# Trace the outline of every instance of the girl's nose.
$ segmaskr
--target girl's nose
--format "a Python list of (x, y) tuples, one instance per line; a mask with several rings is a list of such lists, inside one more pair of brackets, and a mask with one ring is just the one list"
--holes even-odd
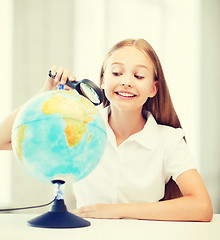
[(121, 80), (121, 85), (125, 87), (133, 87), (133, 80), (131, 76), (124, 76)]

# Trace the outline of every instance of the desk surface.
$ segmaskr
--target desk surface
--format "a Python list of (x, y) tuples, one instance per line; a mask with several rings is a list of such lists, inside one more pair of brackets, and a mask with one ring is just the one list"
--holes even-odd
[(61, 240), (71, 239), (78, 240), (118, 240), (116, 239), (125, 240), (135, 239), (139, 240), (143, 239), (152, 240), (152, 239), (157, 240), (157, 239), (164, 240), (168, 239), (170, 240), (174, 239), (183, 240), (220, 240), (220, 215), (215, 215), (211, 223), (192, 222), (173, 222), (159, 221), (137, 220), (124, 219), (120, 220), (102, 219), (87, 219), (91, 222), (91, 226), (83, 228), (67, 229), (51, 229), (30, 227), (26, 222), (38, 215), (32, 214), (0, 214), (0, 240), (24, 240), (29, 239), (33, 240), (38, 239), (42, 240), (46, 239)]

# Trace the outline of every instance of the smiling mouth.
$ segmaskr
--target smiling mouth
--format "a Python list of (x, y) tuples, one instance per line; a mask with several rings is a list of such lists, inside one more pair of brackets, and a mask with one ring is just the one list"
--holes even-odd
[(116, 92), (116, 94), (123, 97), (127, 97), (131, 98), (137, 96), (135, 94), (122, 92)]

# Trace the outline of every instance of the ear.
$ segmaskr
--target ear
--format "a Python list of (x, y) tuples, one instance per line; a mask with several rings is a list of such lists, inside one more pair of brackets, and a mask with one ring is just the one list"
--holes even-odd
[(159, 85), (158, 81), (155, 81), (153, 84), (149, 97), (152, 98), (157, 94), (158, 88), (158, 83)]

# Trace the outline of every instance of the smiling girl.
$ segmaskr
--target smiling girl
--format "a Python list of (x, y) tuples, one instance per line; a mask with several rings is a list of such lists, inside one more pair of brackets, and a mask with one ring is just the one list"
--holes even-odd
[[(109, 51), (101, 69), (100, 84), (104, 94), (104, 108), (102, 112), (106, 127), (108, 139), (106, 148), (100, 163), (90, 175), (74, 184), (74, 188), (78, 208), (73, 212), (81, 217), (104, 218), (129, 218), (159, 220), (188, 221), (211, 221), (213, 214), (212, 204), (206, 188), (199, 174), (196, 169), (189, 151), (181, 125), (173, 106), (160, 62), (155, 52), (148, 42), (142, 39), (128, 39), (118, 43)], [(13, 121), (19, 109), (7, 118), (0, 126), (1, 135), (0, 144), (0, 149), (11, 149), (11, 142), (10, 138)], [(64, 85), (70, 72), (62, 67), (57, 70), (54, 65), (50, 71), (57, 74), (55, 79), (48, 78), (41, 92), (56, 89), (59, 81)]]
[(86, 178), (79, 182), (74, 184), (78, 209), (73, 212), (83, 217), (106, 218), (129, 218), (163, 220), (192, 221), (210, 221), (213, 215), (212, 206), (209, 195), (203, 182), (195, 167), (185, 139), (183, 130), (173, 106), (160, 62), (152, 47), (143, 39), (128, 39), (118, 43), (109, 51), (101, 69), (100, 82), (105, 97), (103, 115), (106, 125), (108, 141), (104, 155), (98, 167)]

